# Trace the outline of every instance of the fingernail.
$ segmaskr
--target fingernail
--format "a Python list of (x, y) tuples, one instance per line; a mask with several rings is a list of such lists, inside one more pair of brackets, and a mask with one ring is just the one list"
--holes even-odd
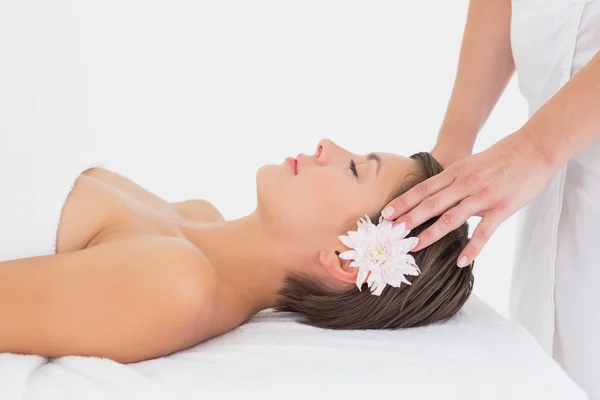
[(392, 216), (394, 214), (395, 210), (392, 206), (387, 206), (382, 210), (381, 214), (384, 218), (388, 218)]
[(457, 265), (458, 267), (463, 268), (466, 266), (468, 262), (468, 258), (465, 256), (463, 256), (459, 258)]

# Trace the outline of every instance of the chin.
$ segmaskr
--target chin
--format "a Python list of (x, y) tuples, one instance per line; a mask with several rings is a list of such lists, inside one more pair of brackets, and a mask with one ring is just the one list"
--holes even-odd
[(264, 165), (257, 170), (256, 177), (256, 187), (258, 203), (258, 207), (263, 209), (266, 211), (272, 210), (280, 201), (279, 197), (282, 187), (282, 174), (278, 170), (278, 166), (272, 165)]
[(264, 165), (259, 168), (256, 173), (256, 180), (257, 192), (261, 193), (260, 192), (269, 187), (277, 183), (276, 170), (275, 172), (276, 165), (267, 164), (269, 165)]

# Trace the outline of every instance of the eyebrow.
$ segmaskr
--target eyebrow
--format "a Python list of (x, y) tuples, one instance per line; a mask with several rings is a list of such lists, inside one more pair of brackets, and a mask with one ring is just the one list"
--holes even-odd
[(377, 162), (377, 176), (381, 167), (381, 162), (382, 164), (381, 158), (375, 153), (370, 153), (366, 156), (369, 161), (373, 160)]

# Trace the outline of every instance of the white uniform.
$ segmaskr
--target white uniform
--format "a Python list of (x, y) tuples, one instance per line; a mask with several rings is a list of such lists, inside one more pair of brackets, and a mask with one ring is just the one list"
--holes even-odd
[[(600, 245), (600, 233), (594, 229), (600, 226), (600, 142), (597, 142), (577, 155), (560, 170), (546, 189), (520, 213), (510, 310), (511, 318), (525, 326), (536, 338), (545, 350), (555, 358), (581, 387), (587, 391), (591, 399), (600, 399), (600, 260), (596, 258)], [(600, 51), (600, 0), (512, 0), (511, 42), (520, 88), (528, 102), (530, 116), (550, 98)]]

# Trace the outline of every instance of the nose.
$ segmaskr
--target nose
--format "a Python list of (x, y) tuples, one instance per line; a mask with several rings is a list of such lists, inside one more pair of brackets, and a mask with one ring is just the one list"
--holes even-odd
[(329, 139), (321, 139), (318, 144), (316, 149), (315, 158), (317, 163), (322, 165), (330, 163), (330, 162), (347, 158), (348, 152)]

